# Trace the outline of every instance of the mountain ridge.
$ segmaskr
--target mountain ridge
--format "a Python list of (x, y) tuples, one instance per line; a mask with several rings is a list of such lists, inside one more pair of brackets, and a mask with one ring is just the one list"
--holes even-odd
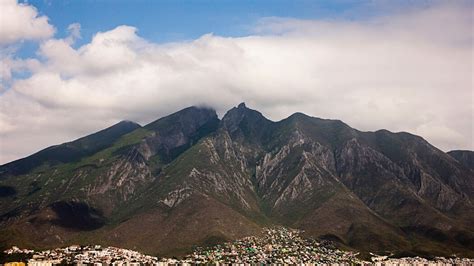
[[(16, 175), (29, 171), (38, 166), (46, 160), (56, 160), (60, 163), (63, 163), (77, 160), (84, 156), (90, 155), (110, 145), (121, 136), (134, 130), (142, 126), (132, 121), (123, 120), (107, 128), (86, 136), (77, 139), (72, 141), (61, 144), (48, 147), (24, 158), (21, 158), (0, 166), (5, 169), (10, 165), (16, 164), (23, 165), (25, 169), (11, 169), (11, 174)], [(50, 158), (56, 153), (61, 153), (61, 157)], [(96, 146), (99, 141), (101, 145)], [(68, 155), (67, 153), (72, 153), (72, 155)], [(60, 151), (61, 148), (65, 151)], [(1, 171), (0, 174), (4, 174)]]

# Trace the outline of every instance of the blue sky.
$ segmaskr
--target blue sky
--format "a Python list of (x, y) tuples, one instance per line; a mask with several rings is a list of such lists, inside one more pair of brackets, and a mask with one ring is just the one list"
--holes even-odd
[[(39, 15), (44, 15), (48, 17), (50, 23), (56, 27), (56, 37), (61, 38), (68, 34), (67, 27), (73, 23), (81, 23), (81, 38), (75, 43), (76, 47), (89, 42), (95, 33), (112, 29), (120, 25), (129, 25), (139, 28), (141, 36), (151, 41), (162, 43), (194, 39), (206, 33), (213, 33), (224, 36), (237, 36), (248, 35), (252, 25), (261, 17), (272, 16), (313, 17), (318, 13), (324, 13), (321, 8), (308, 8), (308, 5), (315, 5), (309, 1), (289, 3), (285, 1), (163, 1), (141, 0), (137, 1), (87, 0), (76, 1), (72, 0), (30, 0), (28, 1), (21, 1), (37, 8)], [(39, 44), (35, 42), (25, 42), (16, 53), (23, 58), (33, 56)], [(341, 9), (348, 8), (344, 5), (331, 4), (326, 3), (328, 9)]]
[[(204, 104), (215, 108), (219, 115), (241, 102), (274, 120), (282, 119), (297, 111), (321, 118), (339, 119), (358, 129), (371, 131), (381, 129), (410, 132), (421, 136), (442, 150), (473, 149), (474, 114), (472, 73), (473, 31), (473, 1), (406, 0), (402, 1), (381, 0), (289, 1), (246, 1), (58, 0), (30, 0), (19, 3), (15, 0), (0, 0), (0, 163), (18, 159), (48, 146), (72, 140), (126, 119), (144, 124), (185, 107)], [(67, 30), (75, 22), (74, 31)]]
[[(120, 25), (130, 25), (138, 28), (140, 36), (156, 43), (162, 43), (196, 39), (204, 34), (211, 33), (221, 36), (245, 36), (253, 34), (253, 27), (260, 19), (268, 17), (278, 17), (302, 19), (359, 20), (366, 20), (370, 17), (393, 13), (405, 9), (427, 5), (431, 5), (432, 1), (398, 1), (348, 0), (320, 1), (298, 0), (294, 1), (282, 0), (265, 1), (245, 0), (240, 1), (222, 0), (218, 1), (200, 0), (169, 0), (165, 1), (143, 0), (132, 1), (126, 0), (30, 0), (22, 1), (37, 7), (40, 15), (46, 15), (57, 30), (55, 37), (62, 38), (68, 34), (67, 27), (73, 23), (80, 23), (82, 38), (75, 43), (76, 47), (89, 42), (95, 33), (112, 29)], [(32, 55), (36, 51), (37, 43), (25, 43), (18, 54), (24, 57)]]
[[(110, 30), (121, 25), (129, 25), (137, 28), (141, 37), (156, 43), (165, 43), (192, 40), (209, 33), (221, 36), (235, 37), (252, 35), (254, 27), (261, 18), (276, 17), (302, 19), (359, 20), (365, 20), (373, 16), (396, 12), (401, 9), (408, 6), (409, 1), (380, 2), (355, 0), (315, 1), (300, 0), (296, 1), (280, 0), (266, 1), (245, 0), (239, 1), (223, 0), (219, 1), (199, 0), (168, 0), (164, 1), (144, 0), (131, 1), (127, 0), (21, 0), (19, 1), (34, 6), (38, 11), (38, 15), (48, 16), (49, 21), (56, 29), (55, 38), (64, 38), (69, 34), (67, 29), (70, 24), (78, 22), (81, 26), (81, 38), (74, 43), (74, 47), (78, 47), (89, 42), (96, 33)], [(22, 58), (35, 57), (39, 43), (26, 41), (21, 44), (16, 52), (16, 56)], [(26, 77), (29, 73), (21, 72), (16, 72), (14, 77)], [(410, 7), (424, 5), (421, 1)]]
[(154, 42), (164, 42), (188, 39), (193, 39), (210, 32), (223, 36), (240, 36), (249, 34), (252, 25), (260, 18), (274, 16), (278, 17), (309, 18), (339, 16), (357, 6), (361, 6), (368, 2), (354, 1), (264, 1), (231, 1), (227, 0), (219, 1), (163, 1), (141, 0), (136, 1), (88, 0), (77, 1), (67, 0), (31, 0), (27, 2), (36, 7), (41, 13), (49, 17), (51, 23), (59, 29), (59, 36), (65, 34), (65, 30), (69, 24), (77, 22), (81, 24), (85, 42), (93, 33), (110, 29), (123, 24), (135, 26), (140, 29), (140, 35)]

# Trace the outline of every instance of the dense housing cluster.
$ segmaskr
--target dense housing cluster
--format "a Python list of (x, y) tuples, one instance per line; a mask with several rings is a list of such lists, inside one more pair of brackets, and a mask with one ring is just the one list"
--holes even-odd
[(432, 260), (418, 257), (396, 258), (390, 258), (386, 256), (380, 256), (373, 254), (371, 261), (363, 261), (357, 258), (358, 253), (343, 251), (336, 248), (329, 242), (325, 241), (319, 242), (313, 239), (303, 238), (300, 230), (290, 229), (282, 227), (264, 229), (262, 236), (253, 236), (207, 248), (196, 248), (194, 252), (181, 259), (171, 258), (159, 258), (142, 254), (135, 251), (113, 247), (102, 248), (101, 246), (81, 246), (75, 245), (64, 248), (36, 252), (31, 250), (14, 247), (3, 252), (9, 255), (20, 254), (26, 254), (30, 256), (26, 264), (37, 266), (44, 265), (67, 264), (129, 265), (170, 265), (180, 264), (184, 265), (197, 264), (309, 264), (370, 265), (474, 265), (474, 259), (460, 258), (448, 258), (438, 257)]
[[(122, 265), (125, 264), (129, 265), (152, 264), (158, 263), (158, 258), (152, 256), (144, 255), (135, 251), (113, 247), (102, 248), (100, 245), (90, 246), (83, 246), (73, 245), (68, 247), (51, 250), (40, 251), (34, 252), (32, 256), (28, 261), (28, 265), (45, 265), (68, 264), (75, 264), (79, 265), (86, 264)], [(14, 247), (5, 251), (6, 254), (23, 253), (20, 249)]]
[(372, 258), (373, 264), (377, 266), (388, 265), (446, 265), (474, 265), (474, 259), (452, 257), (454, 258), (437, 257), (431, 260), (425, 259), (427, 258), (415, 257), (393, 258), (388, 258), (384, 255), (382, 260), (376, 259), (381, 257), (379, 256)]
[(197, 263), (252, 263), (275, 264), (318, 263), (340, 263), (349, 264), (362, 262), (356, 258), (357, 253), (341, 251), (335, 248), (328, 242), (318, 242), (314, 240), (301, 237), (299, 230), (278, 227), (274, 228), (265, 229), (264, 234), (260, 237), (253, 236), (205, 249), (198, 249), (186, 258), (186, 262)]

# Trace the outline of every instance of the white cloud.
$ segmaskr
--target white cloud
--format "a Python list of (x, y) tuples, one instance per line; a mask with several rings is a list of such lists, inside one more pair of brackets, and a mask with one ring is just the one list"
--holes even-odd
[(55, 31), (54, 27), (48, 23), (48, 18), (45, 16), (38, 16), (37, 10), (33, 6), (25, 4), (20, 4), (15, 0), (0, 0), (0, 94), (9, 87), (12, 80), (13, 72), (29, 71), (39, 66), (39, 61), (36, 59), (20, 59), (15, 57), (15, 53), (19, 46), (18, 44), (25, 40), (42, 40), (52, 37)]
[(163, 44), (154, 44), (138, 36), (136, 27), (121, 26), (109, 31), (97, 33), (89, 43), (76, 49), (70, 45), (78, 36), (80, 27), (71, 25), (71, 36), (65, 39), (51, 39), (41, 45), (39, 52), (45, 61), (39, 66), (31, 67), (35, 71), (30, 78), (15, 81), (10, 90), (0, 96), (1, 105), (0, 126), (0, 162), (24, 156), (46, 146), (75, 138), (102, 128), (123, 119), (127, 119), (145, 123), (190, 105), (203, 104), (214, 106), (220, 114), (243, 100), (272, 119), (278, 120), (298, 111), (318, 117), (340, 119), (357, 129), (372, 130), (384, 128), (394, 131), (407, 131), (419, 134), (441, 149), (447, 150), (455, 148), (474, 149), (473, 139), (472, 28), (472, 8), (465, 9), (461, 6), (439, 5), (432, 7), (365, 21), (315, 21), (273, 18), (264, 19), (256, 27), (256, 35), (239, 38), (226, 38), (209, 34), (190, 42)]
[(75, 43), (76, 40), (81, 38), (81, 32), (80, 34), (81, 29), (81, 25), (78, 23), (72, 23), (74, 24), (70, 24), (67, 29), (68, 29), (69, 35), (66, 39), (67, 43), (71, 45)]
[(18, 41), (25, 40), (38, 40), (52, 37), (55, 31), (54, 27), (48, 23), (48, 18), (45, 16), (38, 16), (38, 12), (33, 6), (19, 3), (15, 0), (0, 0), (0, 45), (4, 45), (11, 44)]

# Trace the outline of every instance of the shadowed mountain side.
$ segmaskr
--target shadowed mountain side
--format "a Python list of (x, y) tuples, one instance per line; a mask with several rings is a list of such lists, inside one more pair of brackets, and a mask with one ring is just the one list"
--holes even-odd
[(452, 150), (454, 151), (450, 151), (446, 154), (448, 154), (454, 158), (460, 163), (466, 167), (474, 171), (474, 153), (473, 151), (463, 150)]
[[(149, 212), (140, 214), (133, 218), (122, 223), (103, 236), (110, 243), (117, 245), (124, 245), (131, 248), (137, 247), (151, 254), (156, 254), (162, 256), (170, 256), (183, 255), (192, 251), (191, 247), (196, 245), (205, 246), (220, 243), (230, 239), (235, 239), (260, 233), (261, 227), (254, 222), (237, 212), (228, 206), (206, 195), (200, 194), (196, 194), (184, 201), (174, 209), (166, 211), (161, 208), (156, 209)], [(142, 229), (147, 227), (147, 231)]]

